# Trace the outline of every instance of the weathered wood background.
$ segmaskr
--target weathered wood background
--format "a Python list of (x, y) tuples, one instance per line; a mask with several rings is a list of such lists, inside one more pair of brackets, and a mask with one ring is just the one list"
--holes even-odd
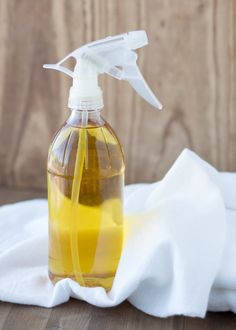
[(120, 137), (125, 150), (127, 167), (126, 178), (128, 182), (152, 181), (162, 177), (184, 147), (189, 147), (221, 170), (236, 171), (236, 0), (73, 0), (0, 0), (0, 185), (5, 186), (12, 186), (42, 188), (46, 186), (46, 164), (47, 150), (52, 136), (69, 114), (66, 106), (70, 79), (59, 73), (42, 69), (42, 64), (56, 62), (72, 50), (92, 40), (131, 30), (145, 29), (149, 37), (150, 45), (139, 51), (139, 64), (144, 75), (164, 105), (165, 111), (157, 112), (136, 95), (128, 84), (108, 77), (100, 79), (105, 95), (104, 116), (112, 125)]

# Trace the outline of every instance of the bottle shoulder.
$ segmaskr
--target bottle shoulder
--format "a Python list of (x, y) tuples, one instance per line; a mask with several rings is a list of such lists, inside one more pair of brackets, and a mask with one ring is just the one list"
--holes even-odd
[(117, 172), (124, 171), (124, 154), (119, 140), (115, 132), (109, 124), (101, 117), (99, 121), (88, 120), (88, 124), (85, 128), (77, 123), (67, 120), (56, 134), (49, 149), (48, 160), (48, 171), (59, 175), (68, 176), (73, 176), (76, 156), (78, 151), (79, 141), (81, 138), (85, 138), (85, 144), (86, 161), (86, 165), (84, 170), (85, 174), (91, 174), (91, 172), (97, 171), (100, 176), (107, 175), (116, 175)]

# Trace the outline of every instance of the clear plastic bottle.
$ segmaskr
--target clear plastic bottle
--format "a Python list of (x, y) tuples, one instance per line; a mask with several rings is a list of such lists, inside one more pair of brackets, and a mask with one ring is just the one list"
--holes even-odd
[[(156, 108), (161, 110), (162, 106), (144, 79), (137, 65), (137, 55), (135, 50), (148, 44), (147, 36), (145, 31), (132, 31), (127, 33), (94, 41), (76, 49), (55, 64), (45, 64), (44, 68), (60, 71), (72, 78), (72, 85), (69, 92), (68, 107), (73, 109), (71, 116), (57, 134), (49, 150), (48, 165), (49, 234), (49, 273), (53, 282), (68, 277), (74, 279), (83, 286), (101, 286), (107, 289), (111, 288), (121, 254), (123, 238), (123, 224), (122, 193), (124, 182), (124, 159), (122, 149), (118, 139), (112, 129), (100, 116), (100, 111), (103, 107), (103, 94), (98, 81), (99, 74), (107, 74), (116, 79), (128, 81), (139, 95)], [(71, 58), (75, 60), (75, 65), (72, 71), (62, 64)]]
[[(74, 279), (82, 285), (91, 287), (101, 286), (108, 290), (111, 288), (121, 254), (123, 239), (123, 205), (122, 198), (124, 182), (124, 158), (122, 148), (116, 135), (110, 126), (100, 115), (100, 110), (88, 110), (87, 125), (83, 127), (82, 110), (73, 110), (69, 118), (56, 135), (49, 150), (48, 161), (48, 190), (49, 212), (49, 275), (54, 283), (60, 279), (68, 277)], [(81, 175), (75, 178), (75, 167), (77, 158), (81, 157), (78, 151), (80, 139), (84, 140), (80, 147), (85, 157), (81, 169)], [(77, 182), (78, 197), (75, 204), (72, 199), (72, 185)]]

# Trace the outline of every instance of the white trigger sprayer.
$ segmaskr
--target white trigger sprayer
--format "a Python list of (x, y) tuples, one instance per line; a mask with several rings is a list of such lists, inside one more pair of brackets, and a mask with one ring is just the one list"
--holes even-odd
[[(87, 147), (88, 133), (87, 125), (88, 121), (89, 111), (97, 110), (103, 108), (103, 102), (102, 91), (98, 84), (98, 75), (105, 73), (117, 79), (128, 81), (138, 94), (142, 97), (155, 108), (162, 109), (162, 105), (155, 96), (145, 81), (137, 65), (137, 54), (133, 51), (148, 44), (147, 36), (145, 31), (134, 31), (131, 32), (103, 39), (89, 43), (73, 51), (56, 64), (45, 64), (43, 67), (47, 69), (54, 69), (62, 72), (70, 76), (73, 80), (73, 84), (70, 89), (68, 107), (74, 110), (82, 110), (81, 119), (81, 123), (76, 154), (70, 200), (70, 209), (68, 218), (71, 222), (71, 226), (69, 232), (69, 240), (70, 247), (65, 247), (71, 251), (71, 257), (74, 277), (77, 282), (86, 287), (86, 282), (83, 277), (83, 269), (78, 250), (78, 224), (75, 215), (78, 210), (80, 197), (81, 183), (83, 179), (83, 170), (86, 169), (86, 160), (89, 152)], [(68, 58), (75, 58), (76, 64), (73, 72), (62, 65)], [(53, 204), (59, 214), (58, 204)], [(61, 198), (57, 199), (54, 195), (53, 200), (63, 200)], [(63, 218), (62, 222), (68, 220)], [(111, 185), (110, 190), (113, 189)]]
[[(45, 64), (43, 67), (47, 69), (54, 69), (62, 72), (73, 78), (73, 84), (70, 90), (68, 105), (69, 108), (74, 109), (89, 110), (103, 108), (103, 103), (102, 92), (98, 84), (97, 78), (99, 74), (105, 73), (117, 79), (128, 81), (138, 94), (154, 107), (162, 110), (162, 105), (155, 96), (143, 77), (137, 65), (137, 55), (134, 50), (147, 45), (148, 41), (147, 36), (145, 31), (133, 31), (127, 33), (103, 39), (89, 43), (73, 51), (56, 64)], [(72, 57), (77, 61), (73, 72), (60, 64)]]

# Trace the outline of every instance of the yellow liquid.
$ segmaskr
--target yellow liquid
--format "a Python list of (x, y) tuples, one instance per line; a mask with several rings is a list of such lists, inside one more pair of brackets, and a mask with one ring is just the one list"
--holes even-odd
[[(49, 152), (48, 167), (49, 230), (49, 273), (53, 282), (63, 278), (69, 277), (76, 280), (83, 286), (101, 286), (108, 290), (112, 285), (121, 254), (123, 241), (123, 218), (122, 197), (124, 169), (123, 154), (118, 140), (107, 123), (97, 127), (90, 121), (87, 128), (81, 128), (66, 124), (56, 137)], [(74, 177), (76, 156), (78, 151), (79, 139), (82, 135), (82, 129), (86, 137), (85, 149), (85, 157), (79, 189), (78, 201), (72, 202), (72, 188), (74, 180), (79, 179)], [(77, 256), (76, 264), (78, 265), (75, 270), (74, 257)]]

